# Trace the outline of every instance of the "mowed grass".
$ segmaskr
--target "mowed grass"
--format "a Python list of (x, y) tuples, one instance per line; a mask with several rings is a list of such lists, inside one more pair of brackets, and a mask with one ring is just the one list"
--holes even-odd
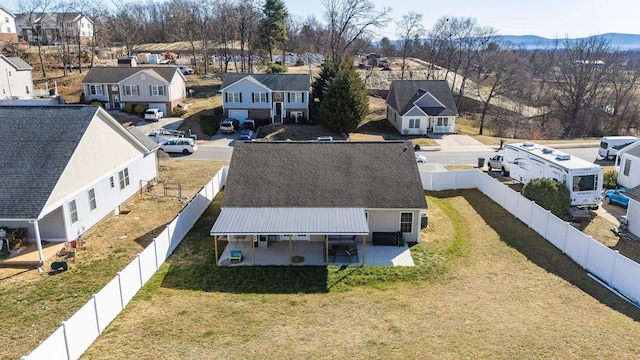
[(207, 234), (219, 211), (220, 195), (173, 255), (82, 358), (89, 359), (154, 358), (163, 359), (329, 359), (337, 358), (398, 359), (447, 359), (470, 358), (529, 359), (636, 358), (640, 352), (640, 310), (623, 301), (590, 279), (583, 270), (532, 231), (476, 190), (426, 193), (429, 209), (429, 229), (423, 229), (423, 242), (411, 248), (416, 267), (252, 267), (216, 268), (212, 240)]

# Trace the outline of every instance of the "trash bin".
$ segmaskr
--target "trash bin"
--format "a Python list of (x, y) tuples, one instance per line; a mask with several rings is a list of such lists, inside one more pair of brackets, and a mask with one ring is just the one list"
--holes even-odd
[(478, 168), (482, 168), (484, 167), (484, 163), (485, 159), (483, 158), (478, 158)]
[(421, 228), (424, 228), (428, 227), (428, 214), (426, 213), (421, 213)]

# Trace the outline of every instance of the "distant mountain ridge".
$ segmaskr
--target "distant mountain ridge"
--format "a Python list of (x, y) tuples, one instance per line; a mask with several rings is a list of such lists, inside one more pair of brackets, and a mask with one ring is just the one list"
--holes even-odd
[(508, 41), (519, 47), (530, 49), (543, 48), (541, 49), (552, 47), (556, 41), (562, 42), (566, 40), (573, 42), (586, 39), (596, 38), (608, 40), (612, 48), (617, 48), (621, 50), (640, 50), (640, 35), (636, 34), (607, 33), (583, 38), (574, 38), (564, 39), (566, 38), (550, 39), (533, 35), (503, 35), (502, 38), (504, 41)]

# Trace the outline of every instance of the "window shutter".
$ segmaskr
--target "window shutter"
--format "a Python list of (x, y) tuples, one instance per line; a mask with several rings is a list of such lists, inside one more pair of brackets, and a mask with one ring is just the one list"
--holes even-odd
[(255, 101), (255, 95), (257, 94), (253, 93), (252, 94), (252, 103), (256, 102)]
[(306, 102), (305, 101), (305, 94), (306, 93), (302, 92), (302, 103)]
[(225, 97), (225, 102), (228, 102), (228, 92), (226, 92), (224, 93)]
[(150, 84), (149, 86), (149, 93), (152, 97), (153, 95), (152, 87)]
[(239, 93), (239, 99), (241, 103), (242, 101), (242, 93)]
[(291, 101), (290, 97), (291, 99), (291, 93), (287, 93), (288, 97), (288, 100), (287, 100), (290, 104)]
[(141, 96), (140, 95), (139, 85), (136, 85), (137, 92), (137, 96)]

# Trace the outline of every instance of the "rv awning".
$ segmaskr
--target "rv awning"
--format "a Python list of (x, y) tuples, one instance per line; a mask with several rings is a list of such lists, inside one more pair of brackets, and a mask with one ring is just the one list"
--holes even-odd
[(370, 234), (364, 208), (244, 208), (223, 208), (210, 232), (211, 235), (260, 234), (280, 235), (297, 234), (319, 235), (332, 234), (365, 235)]

